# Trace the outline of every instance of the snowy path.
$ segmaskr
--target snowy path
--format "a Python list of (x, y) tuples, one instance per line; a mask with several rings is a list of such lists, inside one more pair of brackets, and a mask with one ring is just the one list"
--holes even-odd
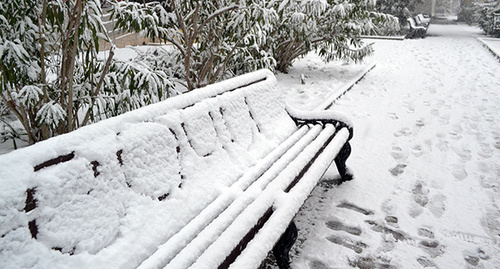
[(421, 40), (389, 41), (375, 40), (377, 67), (336, 104), (334, 109), (352, 116), (355, 125), (355, 135), (352, 145), (354, 150), (348, 163), (356, 179), (337, 187), (331, 187), (327, 178), (306, 203), (296, 221), (301, 234), (294, 250), (292, 268), (462, 268), (500, 268), (500, 116), (500, 62), (476, 40), (477, 30), (466, 26), (448, 25), (431, 25), (428, 38)]

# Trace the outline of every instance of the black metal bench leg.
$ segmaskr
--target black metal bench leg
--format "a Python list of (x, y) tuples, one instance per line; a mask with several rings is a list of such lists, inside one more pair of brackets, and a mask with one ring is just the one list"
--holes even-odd
[(347, 172), (346, 161), (350, 155), (351, 153), (351, 147), (348, 141), (342, 148), (339, 153), (335, 159), (335, 163), (337, 167), (339, 173), (341, 177), (341, 183), (351, 180), (352, 180), (353, 176), (349, 173)]
[(280, 269), (290, 269), (290, 262), (289, 252), (291, 248), (295, 242), (297, 238), (297, 228), (294, 222), (292, 221), (277, 243), (273, 249), (273, 253), (276, 259), (277, 264)]

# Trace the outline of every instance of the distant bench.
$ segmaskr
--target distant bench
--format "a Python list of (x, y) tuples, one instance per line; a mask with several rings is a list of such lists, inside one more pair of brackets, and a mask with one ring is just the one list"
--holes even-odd
[(419, 26), (424, 26), (427, 30), (430, 24), (431, 19), (427, 17), (423, 17), (425, 16), (422, 14), (418, 14), (414, 17), (416, 24)]
[(45, 141), (0, 157), (0, 180), (1, 186), (0, 213), (3, 218), (0, 233), (0, 264), (16, 267), (153, 268), (258, 268), (272, 250), (281, 269), (289, 267), (288, 252), (298, 233), (292, 219), (333, 161), (343, 182), (352, 179), (344, 164), (351, 151), (349, 142), (354, 132), (346, 119), (330, 111), (302, 112), (287, 108), (276, 86), (276, 79), (270, 71), (262, 70), (206, 87)]
[(410, 30), (409, 28), (409, 32), (406, 37), (407, 38), (422, 38), (426, 36), (427, 30), (430, 24), (430, 20), (429, 18), (425, 18), (422, 14), (419, 14), (414, 17), (408, 18), (407, 20), (409, 24)]

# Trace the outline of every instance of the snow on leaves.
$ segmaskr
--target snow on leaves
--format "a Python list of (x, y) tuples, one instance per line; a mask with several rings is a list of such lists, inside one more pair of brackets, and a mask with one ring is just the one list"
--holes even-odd
[(19, 99), (26, 105), (30, 104), (34, 104), (41, 100), (39, 96), (43, 94), (42, 89), (36, 86), (32, 85), (28, 85), (23, 87), (19, 93)]
[(41, 121), (47, 125), (53, 128), (54, 128), (58, 125), (59, 121), (64, 120), (66, 113), (59, 103), (57, 103), (53, 101), (49, 101), (49, 102), (44, 104), (38, 112), (36, 117), (37, 121)]

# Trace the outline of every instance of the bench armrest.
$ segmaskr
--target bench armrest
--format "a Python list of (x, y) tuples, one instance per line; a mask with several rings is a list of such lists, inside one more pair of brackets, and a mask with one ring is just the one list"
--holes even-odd
[(349, 118), (343, 114), (330, 110), (307, 111), (296, 109), (286, 104), (286, 111), (290, 116), (296, 123), (298, 125), (310, 123), (323, 123), (321, 124), (331, 123), (335, 125), (339, 129), (344, 127), (348, 129), (350, 134), (348, 141), (353, 137), (353, 125)]

